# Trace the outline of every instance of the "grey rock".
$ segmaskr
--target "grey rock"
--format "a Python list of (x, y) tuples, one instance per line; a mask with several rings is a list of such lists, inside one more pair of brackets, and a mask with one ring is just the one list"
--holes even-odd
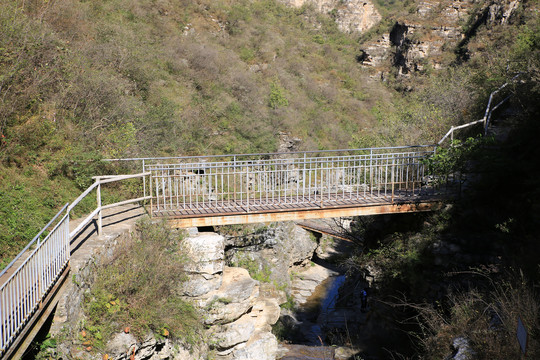
[(187, 281), (182, 284), (182, 291), (185, 296), (194, 297), (199, 297), (209, 293), (210, 292), (216, 290), (220, 287), (222, 282), (222, 278), (221, 274), (217, 274), (210, 277), (206, 274), (190, 274)]
[(259, 294), (258, 281), (253, 280), (245, 269), (241, 268), (226, 267), (223, 272), (223, 278), (221, 287), (217, 290), (209, 293), (207, 298), (199, 301), (199, 306), (205, 310), (205, 317), (204, 322), (208, 325), (219, 323), (224, 324), (232, 322), (240, 317), (248, 311), (252, 307), (254, 300)]
[(455, 352), (452, 356), (447, 359), (449, 360), (473, 360), (476, 354), (472, 348), (468, 339), (464, 337), (458, 337), (453, 340), (452, 345), (455, 350)]
[(122, 354), (126, 354), (131, 347), (137, 344), (137, 340), (132, 334), (123, 332), (115, 335), (113, 337), (106, 345), (106, 352), (117, 355)]
[(185, 250), (190, 257), (191, 261), (185, 266), (185, 270), (190, 273), (198, 273), (215, 274), (223, 271), (224, 261), (224, 237), (214, 233), (200, 233), (199, 235), (186, 238), (183, 243)]
[(278, 349), (278, 343), (276, 337), (272, 334), (268, 332), (264, 332), (260, 331), (255, 333), (243, 347), (232, 352), (232, 359), (237, 360), (251, 360), (255, 359), (260, 360), (275, 360)]
[(215, 339), (217, 348), (222, 351), (230, 348), (240, 343), (247, 342), (255, 330), (255, 326), (250, 315), (246, 314), (237, 320), (229, 324), (222, 326), (218, 326), (213, 332), (213, 338)]

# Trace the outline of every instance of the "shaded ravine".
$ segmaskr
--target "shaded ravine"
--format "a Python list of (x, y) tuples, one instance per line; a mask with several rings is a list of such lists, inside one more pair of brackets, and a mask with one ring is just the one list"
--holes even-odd
[[(283, 320), (289, 329), (286, 338), (284, 339), (286, 343), (281, 346), (288, 351), (279, 359), (286, 360), (304, 360), (335, 359), (335, 347), (330, 346), (327, 342), (325, 332), (330, 329), (327, 326), (338, 299), (340, 287), (345, 283), (346, 276), (337, 271), (328, 277), (315, 287), (311, 295), (307, 298), (306, 302), (298, 305), (293, 314), (287, 315)], [(318, 259), (314, 259), (317, 264), (337, 270), (332, 266), (325, 262)]]

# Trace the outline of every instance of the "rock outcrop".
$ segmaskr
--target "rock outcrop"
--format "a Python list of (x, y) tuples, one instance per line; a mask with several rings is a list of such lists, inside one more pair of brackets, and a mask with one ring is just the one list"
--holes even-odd
[(280, 222), (263, 227), (255, 228), (248, 234), (236, 236), (226, 236), (225, 245), (227, 262), (230, 264), (238, 264), (247, 261), (251, 262), (257, 265), (261, 271), (267, 269), (271, 269), (269, 276), (271, 280), (281, 284), (290, 284), (289, 269), (294, 266), (304, 266), (310, 261), (317, 246), (317, 241), (310, 236), (309, 232), (297, 226), (292, 222)]
[(260, 282), (252, 279), (247, 270), (239, 267), (225, 267), (224, 249), (225, 245), (224, 237), (214, 233), (202, 233), (190, 236), (185, 242), (185, 246), (194, 261), (186, 267), (190, 280), (184, 284), (184, 293), (202, 310), (204, 317), (204, 323), (209, 326), (208, 335), (217, 358), (225, 360), (246, 359), (274, 359), (277, 351), (277, 340), (271, 332), (271, 325), (275, 324), (279, 318), (280, 312), (280, 305), (286, 301), (285, 292), (276, 290), (273, 284)]
[(426, 0), (419, 3), (415, 13), (401, 18), (395, 22), (390, 31), (371, 41), (364, 43), (357, 58), (361, 64), (375, 68), (377, 76), (384, 76), (382, 73), (391, 66), (397, 68), (400, 75), (406, 75), (412, 72), (426, 70), (428, 66), (435, 69), (439, 69), (445, 65), (445, 49), (453, 49), (464, 45), (480, 25), (493, 26), (507, 24), (513, 17), (520, 4), (519, 0), (496, 0), (492, 2), (486, 2), (482, 5), (472, 0)]
[(335, 20), (340, 30), (347, 33), (361, 33), (371, 28), (381, 20), (381, 16), (375, 7), (371, 0), (281, 0), (291, 6), (300, 7), (306, 4), (311, 4), (319, 11), (326, 14), (330, 14)]

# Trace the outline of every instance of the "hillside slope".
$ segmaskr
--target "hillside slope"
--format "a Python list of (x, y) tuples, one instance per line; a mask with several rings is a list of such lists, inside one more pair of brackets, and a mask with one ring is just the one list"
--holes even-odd
[[(515, 23), (505, 25), (505, 37), (487, 28), (478, 31), (491, 46), (477, 51), (477, 58), (437, 72), (425, 71), (408, 78), (389, 76), (384, 83), (361, 63), (358, 34), (341, 33), (331, 14), (321, 13), (309, 5), (293, 8), (275, 0), (235, 1), (112, 0), (104, 2), (65, 0), (0, 0), (0, 175), (0, 244), (3, 263), (27, 243), (61, 205), (72, 199), (89, 184), (93, 175), (115, 171), (98, 160), (109, 157), (182, 155), (276, 151), (280, 132), (302, 139), (301, 149), (321, 149), (426, 143), (436, 141), (453, 124), (474, 119), (485, 105), (486, 95), (509, 76), (501, 67), (493, 67), (491, 63), (519, 59), (519, 65), (511, 69), (537, 69), (534, 55), (538, 48), (538, 23), (525, 10)], [(382, 10), (402, 5), (378, 1), (377, 5), (387, 24), (396, 15)], [(520, 39), (515, 45), (508, 40), (512, 37)], [(487, 62), (481, 55), (490, 54)]]

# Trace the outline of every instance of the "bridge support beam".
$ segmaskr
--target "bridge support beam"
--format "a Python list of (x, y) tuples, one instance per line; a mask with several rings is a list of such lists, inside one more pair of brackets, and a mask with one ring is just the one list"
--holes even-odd
[(169, 225), (174, 228), (183, 228), (225, 225), (259, 223), (285, 221), (293, 221), (310, 219), (343, 217), (373, 215), (402, 213), (421, 212), (437, 210), (444, 206), (440, 200), (435, 202), (425, 202), (396, 204), (381, 204), (365, 206), (341, 208), (324, 208), (304, 210), (272, 212), (245, 214), (235, 214), (214, 216), (183, 218), (173, 218), (168, 220)]

